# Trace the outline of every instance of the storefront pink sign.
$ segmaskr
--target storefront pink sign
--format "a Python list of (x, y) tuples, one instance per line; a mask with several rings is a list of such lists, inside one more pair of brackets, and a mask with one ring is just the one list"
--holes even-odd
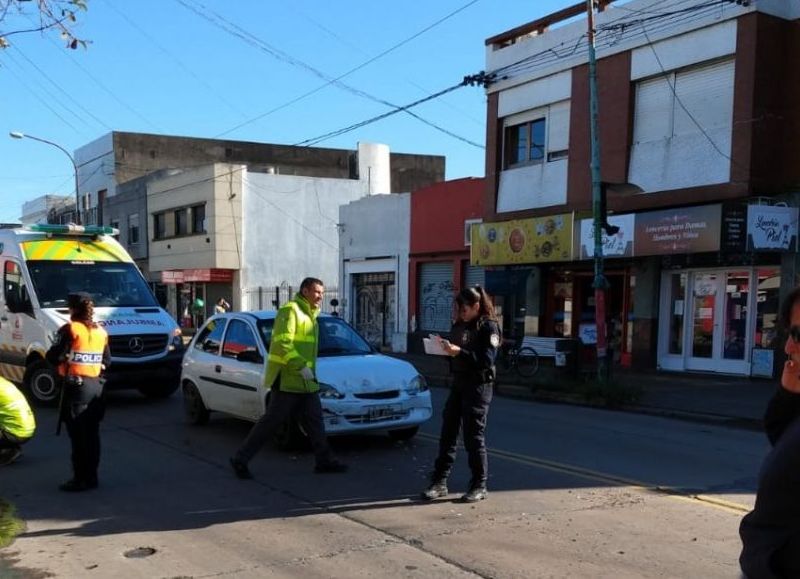
[(660, 255), (664, 254), (714, 252), (720, 250), (721, 204), (675, 209), (637, 214), (635, 221), (635, 238), (634, 243), (636, 255)]

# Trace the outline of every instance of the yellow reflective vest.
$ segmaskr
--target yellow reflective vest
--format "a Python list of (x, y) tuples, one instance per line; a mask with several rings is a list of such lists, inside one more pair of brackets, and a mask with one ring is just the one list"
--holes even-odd
[(298, 294), (280, 308), (275, 319), (268, 356), (265, 386), (269, 389), (280, 375), (280, 390), (285, 392), (302, 393), (312, 393), (319, 391), (319, 384), (314, 380), (305, 380), (300, 373), (305, 366), (315, 372), (318, 346), (318, 329), (317, 318), (320, 310), (312, 305), (300, 294)]
[(0, 429), (20, 438), (29, 438), (34, 435), (35, 427), (35, 421), (33, 413), (24, 395), (10, 382), (0, 376)]

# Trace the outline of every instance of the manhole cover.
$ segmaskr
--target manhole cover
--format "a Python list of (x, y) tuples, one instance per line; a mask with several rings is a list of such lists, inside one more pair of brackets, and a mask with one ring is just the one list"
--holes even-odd
[(132, 549), (125, 552), (124, 555), (127, 558), (141, 558), (148, 557), (156, 553), (156, 549), (149, 547), (141, 547)]

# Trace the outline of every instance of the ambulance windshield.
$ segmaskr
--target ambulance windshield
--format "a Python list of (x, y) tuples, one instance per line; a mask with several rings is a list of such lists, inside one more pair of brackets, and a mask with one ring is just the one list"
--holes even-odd
[(137, 268), (133, 263), (121, 262), (81, 262), (46, 260), (27, 262), (36, 295), (42, 308), (66, 308), (68, 293), (83, 291), (91, 295), (97, 307), (159, 307), (156, 299)]

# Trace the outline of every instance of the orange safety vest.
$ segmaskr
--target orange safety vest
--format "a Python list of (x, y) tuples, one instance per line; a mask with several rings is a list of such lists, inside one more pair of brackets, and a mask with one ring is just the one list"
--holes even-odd
[(59, 367), (59, 375), (64, 376), (70, 375), (72, 376), (97, 377), (101, 374), (103, 354), (108, 340), (107, 332), (101, 327), (90, 328), (80, 322), (72, 321), (69, 326), (72, 337), (72, 348), (65, 363)]

